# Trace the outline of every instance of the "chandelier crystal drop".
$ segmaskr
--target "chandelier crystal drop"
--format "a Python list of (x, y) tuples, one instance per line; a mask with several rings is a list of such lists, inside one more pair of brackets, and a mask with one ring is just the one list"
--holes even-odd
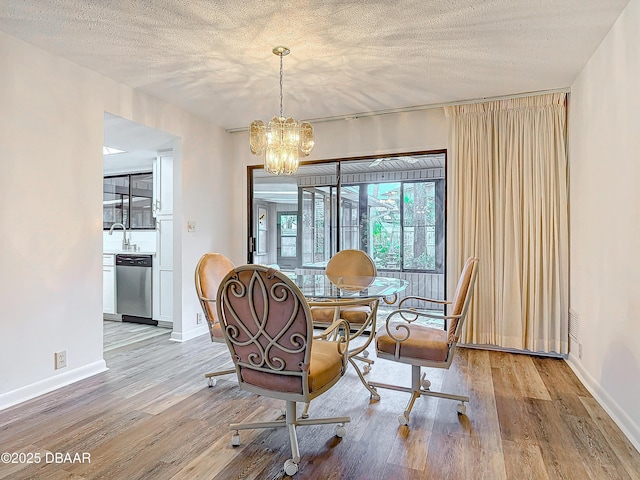
[(313, 126), (307, 122), (300, 122), (292, 118), (285, 118), (283, 114), (283, 62), (282, 58), (291, 52), (287, 47), (278, 46), (273, 49), (273, 54), (280, 56), (280, 116), (275, 116), (266, 124), (260, 120), (252, 121), (250, 128), (250, 149), (253, 154), (259, 156), (265, 155), (264, 167), (267, 173), (278, 175), (292, 175), (298, 171), (300, 153), (308, 157), (314, 146)]

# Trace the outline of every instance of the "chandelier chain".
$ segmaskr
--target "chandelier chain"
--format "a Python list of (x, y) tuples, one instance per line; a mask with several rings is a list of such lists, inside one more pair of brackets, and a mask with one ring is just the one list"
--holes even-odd
[(280, 90), (280, 117), (283, 117), (283, 55), (281, 54), (279, 55), (280, 59)]

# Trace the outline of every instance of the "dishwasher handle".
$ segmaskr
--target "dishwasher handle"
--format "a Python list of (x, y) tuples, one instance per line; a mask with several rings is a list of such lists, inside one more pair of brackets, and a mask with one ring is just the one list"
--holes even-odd
[(116, 266), (121, 266), (144, 267), (152, 267), (152, 255), (116, 255)]

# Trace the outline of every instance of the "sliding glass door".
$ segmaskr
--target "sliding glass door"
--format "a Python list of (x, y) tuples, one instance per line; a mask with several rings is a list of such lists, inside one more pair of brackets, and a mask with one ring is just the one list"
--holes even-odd
[(302, 265), (323, 267), (336, 251), (335, 244), (335, 230), (336, 226), (335, 213), (335, 207), (337, 200), (337, 190), (335, 186), (316, 186), (312, 187), (301, 187), (302, 201), (302, 246), (303, 252)]
[(323, 269), (330, 258), (339, 250), (358, 249), (365, 251), (373, 258), (379, 271), (405, 273), (444, 274), (444, 239), (445, 235), (444, 200), (444, 152), (347, 160), (302, 165), (295, 176), (274, 176), (266, 174), (262, 168), (250, 168), (251, 215), (250, 224), (249, 261), (275, 266), (286, 271)]
[(283, 271), (292, 271), (303, 266), (314, 266), (323, 267), (336, 250), (335, 235), (336, 224), (335, 215), (337, 196), (337, 163), (330, 162), (314, 165), (302, 165), (295, 176), (274, 176), (266, 173), (260, 168), (250, 168), (250, 214), (249, 229), (250, 233), (248, 262), (276, 266)]

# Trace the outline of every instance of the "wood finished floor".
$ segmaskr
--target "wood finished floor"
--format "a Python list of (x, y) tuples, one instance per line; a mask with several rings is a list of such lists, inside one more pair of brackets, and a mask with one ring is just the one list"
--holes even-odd
[(103, 323), (103, 351), (107, 352), (134, 343), (140, 342), (160, 335), (170, 334), (171, 330), (165, 328), (142, 324), (114, 321), (109, 321), (105, 320)]
[[(400, 427), (396, 419), (406, 405), (408, 394), (380, 389), (382, 400), (373, 403), (351, 368), (336, 387), (312, 403), (311, 416), (350, 415), (352, 420), (343, 439), (334, 438), (332, 426), (299, 427), (298, 432), (302, 459), (296, 479), (342, 479), (353, 480), (395, 479), (577, 479), (640, 479), (640, 455), (561, 360), (461, 348), (450, 371), (432, 371), (433, 388), (469, 393), (471, 399), (466, 416), (457, 416), (454, 401), (425, 398), (416, 401), (409, 427)], [(231, 376), (208, 388), (203, 374), (228, 361), (227, 347), (211, 343), (207, 335), (185, 343), (170, 342), (168, 333), (108, 349), (105, 355), (109, 371), (0, 412), (0, 452), (32, 452), (46, 458), (46, 452), (90, 453), (91, 463), (42, 463), (29, 465), (0, 463), (0, 479), (271, 479), (286, 478), (281, 467), (290, 454), (287, 432), (283, 429), (242, 431), (242, 446), (233, 449), (230, 444), (229, 422), (278, 418), (282, 402), (261, 398), (240, 390)], [(370, 375), (374, 380), (409, 384), (409, 367), (378, 359)]]

